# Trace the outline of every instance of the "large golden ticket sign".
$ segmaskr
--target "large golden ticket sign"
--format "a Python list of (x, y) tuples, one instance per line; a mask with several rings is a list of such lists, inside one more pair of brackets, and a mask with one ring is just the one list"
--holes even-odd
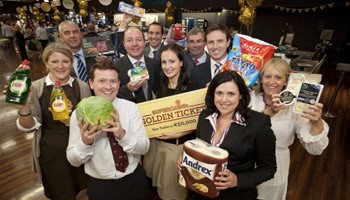
[(195, 130), (197, 125), (199, 113), (205, 108), (205, 97), (207, 88), (197, 90), (185, 93), (145, 102), (137, 104), (141, 112), (143, 119), (143, 123), (149, 138), (160, 136), (164, 133), (174, 133), (191, 130)]

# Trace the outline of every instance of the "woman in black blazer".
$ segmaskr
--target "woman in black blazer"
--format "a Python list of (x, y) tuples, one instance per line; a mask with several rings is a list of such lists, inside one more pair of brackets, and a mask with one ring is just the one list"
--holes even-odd
[[(220, 191), (218, 199), (256, 199), (257, 195), (256, 185), (273, 178), (276, 169), (275, 146), (275, 137), (271, 128), (271, 124), (269, 116), (251, 110), (247, 107), (250, 102), (250, 96), (243, 79), (234, 71), (225, 71), (216, 75), (209, 85), (205, 101), (207, 108), (200, 114), (196, 133), (196, 137), (228, 151), (229, 155), (228, 166), (226, 171), (220, 173), (221, 177), (218, 177), (215, 184)], [(197, 194), (192, 194), (192, 199), (205, 199)]]

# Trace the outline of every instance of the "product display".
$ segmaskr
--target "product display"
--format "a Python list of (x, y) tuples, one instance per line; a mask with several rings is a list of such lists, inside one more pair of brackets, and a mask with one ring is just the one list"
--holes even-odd
[(280, 101), (286, 105), (289, 106), (287, 105), (292, 105), (294, 101), (295, 96), (296, 97), (291, 91), (286, 90), (282, 91), (279, 95), (280, 95)]
[(139, 66), (141, 67), (136, 67), (129, 70), (128, 71), (128, 76), (130, 77), (130, 81), (133, 82), (139, 81), (141, 80), (145, 80), (143, 79), (148, 80), (149, 78), (149, 74), (147, 68), (144, 66)]
[(227, 167), (228, 157), (228, 152), (225, 150), (218, 147), (215, 147), (201, 140), (197, 139), (195, 140), (190, 140), (184, 143), (184, 151), (182, 161), (182, 177), (180, 177), (180, 184), (187, 188), (196, 192), (199, 194), (209, 198), (214, 198), (218, 196), (220, 191), (216, 189), (216, 186), (214, 185), (215, 177), (219, 176), (219, 171), (225, 171)]

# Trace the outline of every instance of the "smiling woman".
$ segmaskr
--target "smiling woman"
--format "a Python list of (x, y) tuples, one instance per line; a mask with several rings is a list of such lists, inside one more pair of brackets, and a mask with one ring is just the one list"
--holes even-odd
[[(199, 117), (197, 126), (196, 137), (216, 146), (228, 151), (229, 155), (227, 170), (219, 173), (219, 176), (215, 183), (217, 189), (221, 190), (218, 199), (246, 199), (255, 200), (257, 196), (257, 192), (256, 185), (257, 185), (272, 178), (276, 170), (275, 149), (275, 137), (271, 129), (271, 123), (269, 117), (261, 113), (250, 110), (248, 106), (250, 99), (249, 93), (242, 78), (235, 71), (225, 71), (216, 75), (210, 83), (205, 100), (207, 109), (203, 110)], [(204, 197), (194, 193), (192, 193), (191, 199), (205, 199)]]
[(43, 54), (42, 59), (49, 71), (48, 75), (38, 80), (34, 81), (28, 97), (32, 101), (27, 101), (25, 105), (17, 106), (18, 112), (17, 126), (19, 130), (26, 132), (30, 132), (34, 131), (32, 156), (35, 172), (37, 172), (43, 183), (45, 195), (51, 199), (74, 199), (77, 194), (86, 187), (87, 182), (87, 178), (82, 167), (77, 168), (70, 165), (66, 157), (66, 150), (68, 142), (69, 130), (68, 126), (70, 119), (55, 121), (49, 109), (51, 93), (53, 88), (53, 83), (58, 80), (62, 82), (62, 86), (70, 102), (68, 114), (70, 114), (81, 99), (90, 96), (90, 90), (87, 84), (77, 79), (70, 77), (70, 72), (72, 68), (72, 51), (67, 45), (60, 43), (52, 43), (45, 48)]

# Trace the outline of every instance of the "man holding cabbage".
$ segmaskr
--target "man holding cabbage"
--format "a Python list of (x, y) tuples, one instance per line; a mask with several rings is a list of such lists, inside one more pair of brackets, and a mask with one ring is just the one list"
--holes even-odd
[(70, 163), (74, 166), (79, 166), (85, 163), (85, 171), (89, 176), (87, 192), (90, 200), (129, 199), (147, 199), (149, 191), (144, 169), (139, 165), (140, 157), (148, 151), (149, 145), (149, 140), (142, 122), (142, 116), (136, 104), (127, 100), (121, 99), (116, 97), (120, 86), (119, 71), (114, 64), (107, 60), (92, 66), (89, 83), (96, 96), (84, 99), (79, 104), (71, 117), (69, 143), (67, 149), (67, 157)]

